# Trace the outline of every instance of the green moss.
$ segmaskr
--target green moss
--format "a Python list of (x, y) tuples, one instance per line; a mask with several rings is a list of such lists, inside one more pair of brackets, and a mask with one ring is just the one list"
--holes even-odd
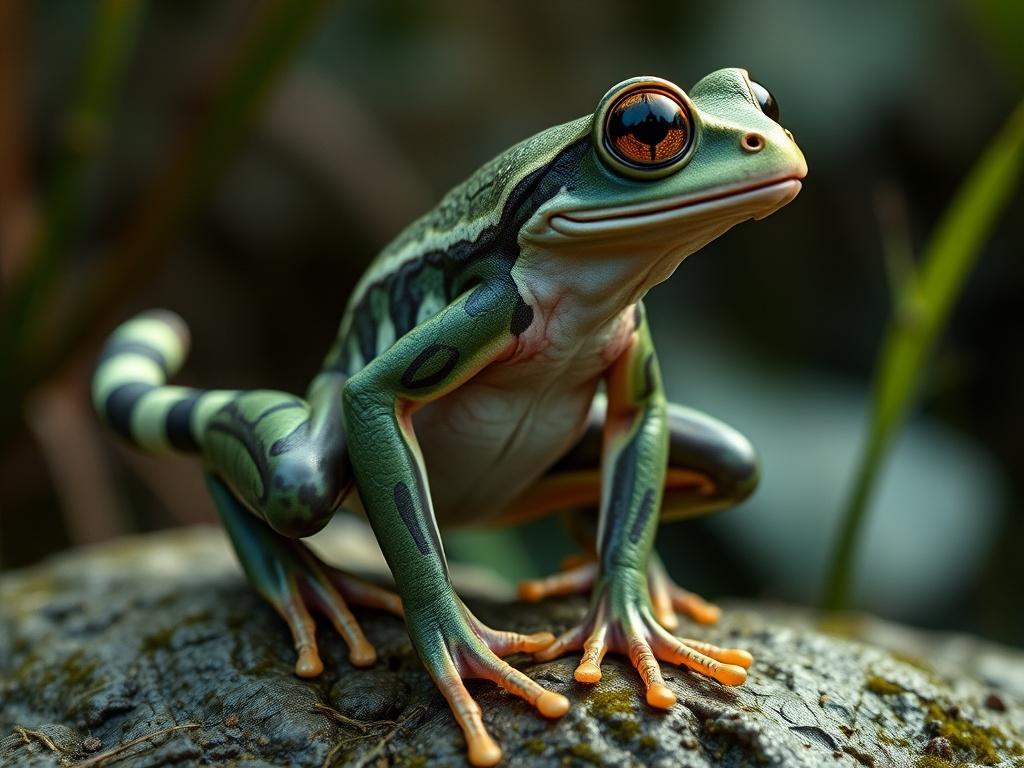
[(920, 757), (919, 757), (916, 764), (918, 768), (952, 768), (953, 764), (949, 761), (940, 757), (932, 755), (925, 755)]
[(910, 746), (909, 740), (902, 738), (896, 738), (883, 729), (879, 729), (877, 732), (877, 737), (880, 743), (892, 746), (896, 746), (905, 748)]
[(547, 744), (543, 741), (539, 739), (531, 739), (524, 742), (523, 746), (526, 751), (534, 755), (539, 755), (545, 752), (547, 748)]
[(596, 691), (588, 697), (588, 703), (591, 714), (605, 723), (608, 732), (616, 739), (620, 741), (631, 741), (639, 734), (641, 727), (635, 707), (636, 693), (630, 690), (619, 689), (606, 691)]
[(642, 736), (639, 743), (642, 748), (652, 750), (657, 747), (657, 741), (654, 736), (650, 734), (646, 734)]
[(608, 719), (616, 715), (629, 715), (634, 713), (634, 706), (636, 695), (632, 690), (620, 690), (596, 691), (588, 698), (589, 709), (594, 715), (602, 719)]
[(426, 768), (428, 765), (428, 759), (422, 755), (415, 755), (406, 758), (395, 764), (403, 768)]
[(927, 709), (929, 719), (938, 723), (936, 735), (945, 737), (956, 750), (966, 753), (970, 759), (985, 765), (993, 765), (1001, 761), (1000, 750), (1011, 755), (1024, 755), (1024, 746), (1009, 737), (1000, 729), (994, 726), (981, 726), (968, 720), (951, 710), (945, 709), (935, 702), (929, 702)]
[(166, 627), (144, 637), (142, 641), (142, 650), (146, 653), (152, 653), (168, 649), (170, 646), (170, 642), (175, 632), (174, 627)]
[(900, 651), (889, 651), (892, 658), (898, 661), (918, 669), (927, 673), (933, 673), (934, 669), (924, 660), (914, 655)]
[(95, 660), (89, 659), (83, 659), (84, 653), (80, 650), (75, 650), (65, 661), (63, 665), (63, 675), (65, 683), (69, 687), (81, 687), (83, 683), (91, 683), (97, 665)]
[(827, 614), (817, 623), (817, 629), (824, 634), (849, 639), (858, 639), (864, 635), (864, 618), (851, 614)]
[(614, 738), (620, 741), (629, 741), (635, 738), (638, 734), (640, 730), (640, 724), (634, 719), (618, 719), (608, 723), (608, 730)]
[(600, 766), (604, 764), (600, 754), (588, 744), (579, 743), (572, 746), (569, 751), (572, 756), (589, 763)]
[(870, 674), (866, 676), (865, 687), (867, 690), (880, 696), (897, 695), (905, 692), (905, 689), (901, 686), (877, 675)]

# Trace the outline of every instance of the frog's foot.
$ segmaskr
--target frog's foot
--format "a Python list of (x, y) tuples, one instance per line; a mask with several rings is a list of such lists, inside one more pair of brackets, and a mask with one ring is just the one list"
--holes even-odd
[(501, 758), (502, 752), (485, 728), (480, 707), (466, 689), (463, 680), (470, 678), (487, 679), (530, 703), (545, 717), (558, 718), (569, 709), (569, 701), (562, 695), (546, 689), (498, 657), (518, 652), (535, 653), (551, 644), (555, 636), (547, 632), (526, 635), (490, 629), (460, 605), (459, 617), (452, 621), (438, 621), (437, 616), (419, 621), (415, 615), (409, 615), (410, 630), (424, 663), (450, 707), (467, 741), (469, 763), (475, 766), (494, 766)]
[(375, 648), (368, 640), (349, 606), (356, 605), (379, 609), (402, 616), (401, 599), (394, 593), (322, 563), (301, 541), (281, 540), (269, 578), (263, 579), (252, 578), (254, 584), (288, 624), (297, 654), (295, 673), (301, 677), (316, 677), (324, 670), (316, 639), (316, 626), (309, 609), (314, 609), (326, 616), (349, 647), (349, 660), (355, 667), (367, 667), (375, 663), (377, 656)]
[(322, 672), (323, 666), (317, 647), (314, 621), (309, 609), (315, 609), (326, 616), (348, 645), (350, 662), (356, 666), (365, 667), (374, 663), (377, 654), (349, 609), (349, 603), (380, 609), (401, 616), (403, 612), (401, 601), (396, 594), (325, 564), (302, 541), (282, 535), (244, 508), (222, 481), (208, 474), (208, 486), (241, 565), (251, 583), (285, 620), (291, 632), (298, 657), (294, 671), (301, 677), (315, 677)]
[(753, 661), (749, 653), (740, 649), (722, 648), (696, 640), (676, 637), (666, 630), (655, 616), (646, 592), (647, 588), (643, 576), (630, 572), (603, 577), (598, 583), (591, 609), (583, 623), (561, 635), (553, 644), (534, 655), (540, 661), (551, 660), (567, 652), (583, 649), (583, 655), (574, 675), (579, 683), (597, 683), (601, 678), (601, 662), (608, 651), (628, 656), (644, 682), (648, 704), (658, 708), (669, 708), (675, 703), (676, 696), (664, 683), (658, 660), (685, 666), (726, 685), (740, 685), (746, 680), (746, 670)]
[[(674, 630), (678, 627), (677, 611), (702, 624), (713, 624), (719, 620), (720, 609), (700, 596), (684, 589), (675, 584), (656, 555), (652, 552), (648, 567), (648, 581), (653, 612), (658, 621), (667, 629)], [(523, 581), (518, 588), (521, 599), (532, 602), (551, 596), (586, 593), (591, 589), (597, 577), (598, 567), (596, 560), (587, 560), (578, 555), (567, 559), (564, 570), (545, 578)]]

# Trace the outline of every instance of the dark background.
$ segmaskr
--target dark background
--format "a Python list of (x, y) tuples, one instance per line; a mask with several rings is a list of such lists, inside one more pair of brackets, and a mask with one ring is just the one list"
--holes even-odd
[[(866, 423), (868, 385), (890, 304), (878, 203), (905, 212), (905, 235), (920, 249), (968, 169), (1020, 100), (1024, 75), (1024, 6), (1011, 0), (884, 2), (659, 2), (325, 3), (269, 85), (247, 126), (211, 152), (209, 180), (174, 224), (133, 251), (131, 234), (174, 188), (182, 143), (219, 127), (205, 123), (238, 50), (272, 2), (151, 3), (132, 34), (103, 135), (83, 172), (56, 287), (41, 306), (31, 352), (73, 333), (74, 342), (51, 368), (0, 404), (9, 424), (0, 447), (0, 568), (21, 567), (60, 549), (134, 532), (215, 519), (194, 460), (146, 458), (113, 442), (91, 416), (86, 395), (91, 362), (106, 331), (141, 308), (166, 305), (188, 319), (195, 343), (180, 383), (303, 391), (335, 333), (347, 295), (377, 250), (453, 185), (499, 151), (536, 131), (590, 112), (610, 85), (637, 74), (657, 74), (687, 87), (713, 68), (741, 65), (772, 91), (808, 160), (810, 173), (796, 202), (768, 220), (742, 225), (694, 256), (647, 300), (670, 396), (713, 413), (751, 436), (763, 454), (766, 479), (753, 501), (717, 517), (665, 527), (658, 544), (676, 578), (701, 592), (814, 603), (820, 594), (831, 545)], [(876, 496), (858, 569), (857, 607), (926, 626), (967, 630), (1023, 644), (1024, 426), (1021, 199), (1018, 192), (985, 248), (928, 370), (921, 406), (899, 440)], [(31, 243), (46, 222), (46, 201), (74, 135), (66, 117), (84, 66), (96, 6), (88, 2), (8, 2), (0, 20), (0, 246), (0, 302), (9, 297)], [(518, 530), (454, 534), (447, 538), (450, 558), (484, 561), (511, 579), (550, 570), (571, 547), (553, 520)], [(120, 253), (123, 278), (85, 321), (63, 310)]]

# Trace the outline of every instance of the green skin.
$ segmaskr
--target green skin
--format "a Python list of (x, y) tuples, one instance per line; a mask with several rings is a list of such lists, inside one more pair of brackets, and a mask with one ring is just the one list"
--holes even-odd
[[(148, 312), (122, 325), (109, 340), (93, 382), (95, 406), (115, 430), (147, 450), (201, 453), (214, 500), (250, 580), (288, 622), (298, 651), (297, 674), (310, 677), (322, 671), (310, 607), (324, 613), (349, 644), (353, 664), (372, 665), (376, 656), (347, 605), (357, 603), (404, 614), (414, 646), (464, 729), (471, 763), (492, 766), (501, 756), (461, 680), (484, 676), (531, 702), (546, 716), (560, 716), (569, 705), (499, 658), (521, 650), (545, 658), (582, 648), (577, 680), (596, 683), (606, 651), (628, 654), (642, 676), (652, 706), (670, 707), (676, 698), (661, 678), (658, 659), (687, 666), (729, 685), (743, 682), (750, 655), (672, 636), (676, 609), (702, 620), (714, 620), (714, 608), (671, 583), (652, 551), (658, 519), (692, 516), (733, 505), (752, 491), (757, 479), (757, 456), (744, 437), (708, 416), (667, 403), (641, 299), (688, 255), (739, 222), (769, 215), (796, 196), (807, 165), (764, 90), (737, 68), (711, 73), (686, 93), (657, 78), (634, 78), (611, 89), (593, 115), (541, 132), (489, 162), (389, 245), (371, 266), (349, 302), (339, 333), (305, 399), (275, 391), (194, 390), (164, 384), (184, 360), (189, 338), (183, 322), (170, 312)], [(582, 624), (559, 637), (501, 632), (485, 626), (470, 613), (451, 586), (438, 526), (500, 522), (591, 505), (600, 507), (590, 558), (574, 569), (524, 586), (527, 597), (592, 589), (591, 610)], [(624, 154), (614, 141), (607, 117), (623, 94), (649, 89), (671, 95), (688, 121), (688, 144), (667, 166)], [(402, 598), (321, 563), (299, 539), (319, 531), (342, 506), (366, 513)]]

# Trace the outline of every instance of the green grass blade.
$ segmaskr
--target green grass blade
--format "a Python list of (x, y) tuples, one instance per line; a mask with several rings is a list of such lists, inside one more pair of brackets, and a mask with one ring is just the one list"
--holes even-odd
[(840, 610), (848, 608), (858, 543), (874, 487), (892, 440), (905, 419), (915, 399), (924, 366), (969, 273), (997, 219), (1006, 206), (1018, 182), (1024, 162), (1024, 106), (1022, 102), (974, 166), (941, 219), (924, 250), (921, 267), (905, 285), (888, 326), (879, 357), (873, 387), (870, 430), (845, 507), (824, 594), (824, 608)]

